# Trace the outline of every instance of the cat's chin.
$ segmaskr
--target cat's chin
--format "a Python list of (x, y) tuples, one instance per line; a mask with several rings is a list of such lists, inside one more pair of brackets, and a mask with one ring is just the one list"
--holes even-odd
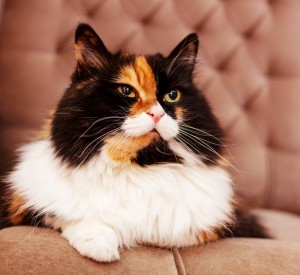
[(151, 133), (159, 135), (158, 131), (154, 128), (148, 133), (152, 134)]
[(161, 138), (161, 136), (157, 130), (155, 129), (152, 130), (145, 135), (146, 136), (147, 136), (151, 139), (153, 140)]

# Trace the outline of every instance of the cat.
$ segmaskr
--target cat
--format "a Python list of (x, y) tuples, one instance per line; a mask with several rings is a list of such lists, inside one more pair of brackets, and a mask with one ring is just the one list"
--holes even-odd
[(47, 226), (58, 230), (81, 255), (103, 262), (110, 262), (120, 259), (120, 249), (137, 245), (152, 245), (166, 248), (192, 246), (206, 243), (230, 236), (266, 237), (266, 233), (253, 216), (241, 213), (236, 204), (231, 179), (226, 167), (222, 130), (209, 105), (192, 80), (199, 44), (198, 35), (193, 33), (184, 38), (166, 57), (161, 54), (147, 55), (137, 55), (124, 52), (111, 53), (90, 25), (79, 23), (75, 36), (75, 52), (76, 66), (71, 78), (71, 83), (45, 125), (38, 139), (21, 147), (18, 163), (5, 179), (8, 189), (6, 193), (7, 212), (9, 223), (15, 225), (26, 224)]

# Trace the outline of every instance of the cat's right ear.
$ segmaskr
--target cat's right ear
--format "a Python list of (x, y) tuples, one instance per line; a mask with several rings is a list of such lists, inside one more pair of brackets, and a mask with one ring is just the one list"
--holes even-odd
[(92, 69), (99, 69), (103, 68), (108, 61), (111, 55), (100, 38), (97, 34), (92, 27), (87, 24), (79, 24), (76, 30), (75, 37), (75, 43), (74, 47), (75, 51), (75, 56), (78, 66), (78, 71), (89, 71)]
[(198, 36), (196, 33), (191, 33), (182, 40), (169, 55), (167, 58), (168, 58), (169, 64), (167, 68), (167, 74), (170, 74), (174, 72), (174, 68), (182, 73), (185, 72), (190, 75), (192, 74), (197, 58), (197, 54), (199, 45), (199, 41)]

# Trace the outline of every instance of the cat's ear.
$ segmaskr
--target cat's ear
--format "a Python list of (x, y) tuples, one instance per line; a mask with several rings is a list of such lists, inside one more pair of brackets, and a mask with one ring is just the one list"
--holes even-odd
[(167, 58), (169, 62), (169, 64), (168, 69), (170, 71), (166, 73), (170, 74), (175, 68), (178, 69), (182, 69), (191, 74), (193, 71), (194, 67), (196, 63), (196, 59), (199, 45), (199, 41), (198, 36), (196, 33), (191, 33), (182, 40), (173, 50), (169, 55)]
[(75, 51), (75, 56), (79, 69), (82, 68), (86, 70), (93, 69), (100, 69), (104, 67), (111, 55), (100, 38), (97, 34), (92, 27), (86, 24), (79, 24), (76, 30), (75, 37), (75, 43), (74, 47)]

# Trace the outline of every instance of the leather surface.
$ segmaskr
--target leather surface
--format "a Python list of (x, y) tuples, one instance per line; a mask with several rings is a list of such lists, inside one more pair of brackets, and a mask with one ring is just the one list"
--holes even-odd
[[(59, 233), (54, 230), (20, 226), (0, 230), (0, 274), (16, 275), (27, 274), (144, 274), (177, 274), (181, 275), (190, 274), (194, 275), (203, 274), (279, 274), (299, 275), (300, 271), (300, 249), (299, 242), (284, 240), (251, 239), (241, 238), (223, 240), (203, 246), (191, 247), (180, 249), (164, 249), (143, 246), (130, 249), (123, 249), (120, 262), (102, 264), (83, 257), (74, 249), (67, 242)], [(295, 220), (285, 224), (287, 229), (291, 226), (296, 226), (299, 219)], [(284, 218), (284, 214), (280, 213), (281, 218)], [(269, 225), (276, 225), (276, 223), (269, 223)], [(275, 211), (273, 215), (278, 215)]]
[(74, 63), (72, 44), (75, 28), (80, 21), (90, 23), (100, 35), (110, 50), (115, 51), (121, 49), (138, 53), (150, 53), (159, 51), (166, 54), (186, 35), (191, 32), (197, 32), (200, 38), (201, 47), (195, 80), (213, 107), (225, 130), (228, 147), (233, 157), (232, 162), (236, 168), (231, 170), (239, 193), (254, 205), (291, 211), (300, 213), (300, 126), (299, 122), (300, 112), (300, 33), (299, 29), (300, 17), (300, 1), (296, 0), (203, 0), (193, 1), (171, 0), (83, 0), (25, 0), (7, 0), (5, 6), (0, 27), (0, 139), (1, 172), (7, 170), (8, 164), (12, 159), (13, 151), (18, 145), (27, 141), (34, 131), (39, 128), (49, 109), (54, 106), (67, 86)]

